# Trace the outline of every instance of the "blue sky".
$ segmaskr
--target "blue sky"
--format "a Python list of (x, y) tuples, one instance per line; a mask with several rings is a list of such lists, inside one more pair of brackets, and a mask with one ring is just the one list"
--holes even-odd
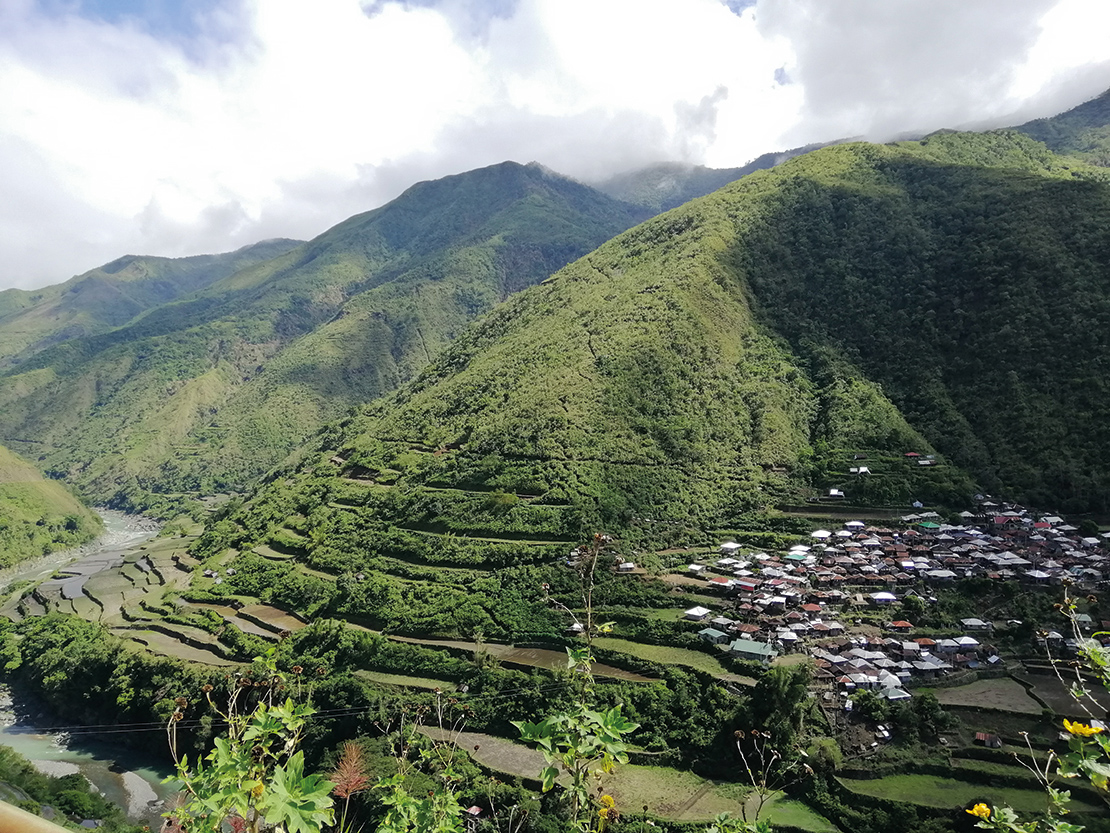
[(878, 140), (945, 127), (1001, 126), (1064, 110), (1110, 87), (1110, 4), (1095, 0), (665, 0), (37, 0), (0, 0), (0, 288), (55, 283), (126, 253), (180, 255), (227, 250), (271, 236), (311, 237), (351, 214), (378, 206), (415, 182), (509, 159), (538, 162), (587, 182), (660, 159), (730, 167), (770, 151), (854, 135)]

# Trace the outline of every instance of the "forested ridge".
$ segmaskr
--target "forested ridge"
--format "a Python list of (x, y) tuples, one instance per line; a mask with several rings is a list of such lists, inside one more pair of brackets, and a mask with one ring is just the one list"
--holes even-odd
[(274, 238), (229, 253), (175, 258), (127, 255), (62, 283), (35, 290), (9, 289), (0, 291), (0, 368), (11, 368), (43, 349), (62, 342), (102, 333), (127, 323), (148, 310), (194, 292), (247, 267), (274, 258), (295, 247), (300, 241)]
[(415, 186), (386, 206), (349, 219), (315, 239), (150, 310), (120, 327), (60, 341), (32, 354), (0, 374), (0, 437), (31, 455), (52, 474), (68, 478), (96, 501), (163, 514), (176, 512), (183, 496), (244, 489), (328, 420), (391, 389), (414, 374), (473, 317), (645, 217), (647, 213), (534, 165), (503, 164)]

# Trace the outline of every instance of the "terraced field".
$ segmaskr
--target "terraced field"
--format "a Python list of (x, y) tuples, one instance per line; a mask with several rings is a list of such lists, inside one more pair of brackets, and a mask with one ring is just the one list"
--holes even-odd
[(434, 690), (438, 689), (444, 692), (451, 692), (456, 690), (455, 684), (449, 681), (425, 677), (418, 677), (365, 670), (358, 670), (355, 675), (377, 684), (396, 687)]
[[(1059, 714), (1083, 718), (1087, 717), (1086, 713), (1071, 694), (1069, 688), (1051, 673), (1027, 673), (1022, 678), (1033, 684), (1033, 694)], [(1100, 685), (1087, 685), (1094, 699), (1103, 710), (1110, 711), (1110, 692), (1105, 691)], [(1087, 707), (1097, 711), (1097, 707), (1088, 702)]]
[[(397, 636), (389, 636), (393, 640), (431, 647), (439, 647), (472, 653), (480, 651), (490, 654), (503, 663), (542, 668), (550, 670), (566, 668), (567, 659), (565, 652), (538, 648), (518, 647), (496, 643), (477, 643), (464, 641), (444, 640), (435, 640)], [(638, 682), (653, 682), (652, 678), (602, 663), (593, 665), (593, 672), (595, 676)]]
[(280, 634), (285, 631), (293, 632), (306, 626), (308, 622), (288, 612), (266, 604), (253, 604), (239, 608), (238, 617), (252, 621), (274, 633)]
[(210, 610), (217, 613), (227, 622), (245, 633), (268, 639), (276, 639), (277, 635), (273, 630), (261, 626), (252, 621), (239, 617), (237, 609), (229, 606), (210, 603), (194, 603), (188, 602), (181, 605), (183, 611), (198, 610)]
[[(957, 779), (917, 774), (902, 774), (871, 780), (839, 779), (842, 784), (850, 790), (861, 794), (935, 808), (957, 808), (970, 801), (982, 799), (989, 794), (992, 801), (1001, 804), (1006, 804), (1023, 813), (1043, 812), (1048, 804), (1044, 789), (986, 786)], [(1074, 799), (1069, 806), (1073, 813), (1103, 812), (1104, 808)]]
[[(723, 783), (705, 779), (693, 773), (662, 767), (627, 765), (603, 780), (603, 790), (616, 799), (616, 806), (628, 818), (636, 818), (646, 805), (651, 816), (686, 821), (708, 820), (725, 811), (738, 815), (748, 793), (742, 786), (732, 783)], [(475, 761), (487, 769), (513, 776), (536, 780), (545, 763), (542, 753), (521, 743), (484, 733), (445, 730), (438, 727), (425, 727), (420, 730), (433, 739), (453, 742)], [(832, 823), (800, 802), (790, 800), (779, 794), (763, 810), (771, 823), (786, 824), (817, 833), (836, 833), (837, 829)]]
[(1038, 715), (1043, 711), (1041, 705), (1028, 695), (1024, 687), (1014, 680), (1002, 678), (998, 679), (979, 680), (970, 684), (939, 689), (933, 692), (941, 704), (950, 705), (999, 709), (1023, 714)]
[(219, 666), (230, 666), (238, 664), (213, 650), (198, 648), (184, 643), (178, 639), (165, 633), (151, 630), (123, 628), (113, 628), (111, 632), (132, 644), (154, 653), (204, 665)]
[(664, 664), (685, 666), (708, 673), (721, 680), (747, 686), (754, 686), (756, 681), (752, 678), (732, 673), (726, 670), (719, 659), (709, 654), (698, 651), (680, 648), (644, 644), (622, 639), (609, 637), (599, 637), (594, 640), (594, 644), (601, 648), (617, 651), (647, 660)]

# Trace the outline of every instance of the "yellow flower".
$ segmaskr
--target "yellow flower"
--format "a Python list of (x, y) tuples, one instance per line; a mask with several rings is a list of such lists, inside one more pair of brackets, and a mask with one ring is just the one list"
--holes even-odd
[(598, 816), (604, 819), (608, 817), (611, 808), (605, 807), (601, 807), (598, 811)]
[(966, 813), (973, 815), (985, 820), (989, 819), (991, 814), (991, 809), (984, 803), (979, 803), (970, 809), (965, 810)]
[(251, 794), (256, 798), (262, 795), (264, 791), (264, 785), (259, 781), (251, 790)]
[(615, 807), (615, 799), (610, 795), (603, 795), (600, 799), (600, 803), (605, 807), (610, 808)]
[(1103, 731), (1103, 727), (1094, 727), (1078, 722), (1074, 722), (1064, 719), (1064, 726), (1071, 734), (1083, 737), (1089, 737)]

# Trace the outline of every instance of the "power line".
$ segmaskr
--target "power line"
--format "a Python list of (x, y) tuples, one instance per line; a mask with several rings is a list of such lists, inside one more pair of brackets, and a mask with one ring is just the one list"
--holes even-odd
[[(150, 721), (121, 724), (82, 724), (67, 726), (27, 727), (29, 733), (43, 734), (50, 733), (65, 734), (69, 736), (142, 733), (167, 730), (168, 721)], [(523, 693), (547, 693), (568, 687), (573, 682), (569, 680), (536, 687), (523, 687), (474, 695), (442, 692), (441, 696), (458, 697), (460, 705), (477, 701), (482, 702), (506, 698)], [(318, 710), (308, 719), (318, 722), (338, 719), (371, 712), (376, 707), (369, 705), (336, 709)], [(203, 719), (180, 720), (176, 724), (177, 729), (194, 729), (204, 725)], [(226, 720), (216, 719), (211, 724), (214, 728), (228, 726)], [(21, 728), (17, 723), (16, 728)]]

